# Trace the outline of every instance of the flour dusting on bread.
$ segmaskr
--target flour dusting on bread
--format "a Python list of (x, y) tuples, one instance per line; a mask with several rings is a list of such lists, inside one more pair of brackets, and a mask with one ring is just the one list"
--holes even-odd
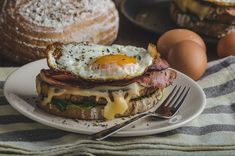
[(2, 0), (0, 3), (0, 47), (3, 47), (2, 53), (6, 58), (22, 64), (42, 58), (46, 56), (45, 50), (48, 45), (57, 42), (63, 43), (87, 41), (92, 43), (107, 44), (111, 44), (116, 39), (119, 25), (119, 16), (114, 4), (111, 0), (38, 0)]
[(91, 15), (94, 15), (94, 13), (103, 13), (114, 7), (114, 3), (108, 3), (108, 0), (99, 0), (99, 2), (96, 1), (98, 0), (81, 0), (77, 1), (67, 0), (32, 0), (22, 7), (20, 9), (19, 13), (27, 20), (37, 25), (48, 27), (62, 27), (67, 26), (76, 22), (81, 21), (85, 19)]

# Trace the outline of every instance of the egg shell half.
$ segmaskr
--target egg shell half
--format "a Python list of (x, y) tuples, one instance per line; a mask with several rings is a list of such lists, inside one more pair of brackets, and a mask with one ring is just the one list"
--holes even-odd
[(222, 58), (223, 57), (229, 56), (231, 55), (235, 55), (235, 32), (231, 33), (220, 39), (217, 46), (217, 50), (218, 56)]
[(200, 45), (204, 51), (206, 51), (206, 47), (204, 42), (202, 38), (199, 35), (192, 31), (185, 29), (175, 29), (168, 31), (163, 34), (159, 39), (157, 42), (157, 46), (158, 50), (163, 56), (167, 58), (168, 53), (171, 48), (176, 44), (185, 40), (190, 40), (195, 42), (198, 43), (199, 47)]
[(198, 80), (203, 74), (204, 73), (207, 66), (207, 57), (204, 49), (198, 44), (192, 41), (188, 40), (187, 40), (177, 44), (170, 49), (167, 59), (171, 67), (187, 75), (193, 79), (196, 80)]

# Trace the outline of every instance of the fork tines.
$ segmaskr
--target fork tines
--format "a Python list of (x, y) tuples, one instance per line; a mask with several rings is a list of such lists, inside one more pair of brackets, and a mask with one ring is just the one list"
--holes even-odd
[(181, 106), (184, 101), (190, 90), (190, 87), (188, 87), (184, 86), (182, 90), (182, 86), (180, 85), (181, 86), (176, 85), (166, 99), (163, 103), (162, 105), (166, 106), (164, 107), (169, 107), (177, 109)]

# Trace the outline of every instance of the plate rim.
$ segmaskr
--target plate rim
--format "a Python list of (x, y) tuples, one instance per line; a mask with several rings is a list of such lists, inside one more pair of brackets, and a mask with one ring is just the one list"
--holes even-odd
[[(19, 68), (10, 74), (6, 80), (4, 84), (3, 91), (5, 97), (11, 106), (23, 115), (41, 124), (51, 127), (69, 132), (73, 132), (76, 133), (89, 135), (96, 132), (92, 132), (86, 133), (88, 132), (80, 129), (79, 131), (78, 131), (73, 128), (64, 126), (55, 122), (52, 125), (50, 121), (46, 121), (45, 118), (36, 117), (30, 112), (25, 110), (23, 111), (12, 101), (8, 95), (9, 93), (7, 87), (8, 89), (8, 84), (9, 82), (15, 74), (26, 67), (33, 65), (32, 64), (37, 65), (35, 64), (41, 65), (41, 68), (43, 68), (42, 65), (46, 63), (46, 59), (42, 59), (32, 62), (31, 62)], [(205, 94), (200, 86), (190, 78), (186, 75), (176, 70), (174, 70), (178, 73), (182, 74), (182, 76), (186, 78), (190, 81), (190, 85), (192, 83), (197, 86), (197, 90), (198, 88), (202, 94), (202, 101), (201, 105), (200, 110), (196, 112), (193, 116), (191, 116), (186, 120), (182, 122), (155, 129), (148, 129), (146, 132), (146, 129), (142, 130), (138, 130), (132, 131), (133, 130), (127, 131), (121, 131), (113, 135), (115, 137), (125, 137), (142, 136), (160, 133), (172, 130), (180, 127), (191, 121), (201, 114), (205, 107), (206, 103), (206, 98)], [(50, 115), (52, 114), (46, 113)]]

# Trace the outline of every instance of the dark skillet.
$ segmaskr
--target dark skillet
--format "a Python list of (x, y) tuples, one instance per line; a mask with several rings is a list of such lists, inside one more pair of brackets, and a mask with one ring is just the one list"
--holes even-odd
[[(121, 12), (128, 20), (137, 25), (149, 31), (159, 34), (161, 34), (171, 29), (178, 28), (180, 28), (170, 19), (169, 12), (170, 0), (122, 0), (120, 7)], [(216, 43), (218, 39), (201, 35), (205, 41), (205, 42), (210, 43)]]

